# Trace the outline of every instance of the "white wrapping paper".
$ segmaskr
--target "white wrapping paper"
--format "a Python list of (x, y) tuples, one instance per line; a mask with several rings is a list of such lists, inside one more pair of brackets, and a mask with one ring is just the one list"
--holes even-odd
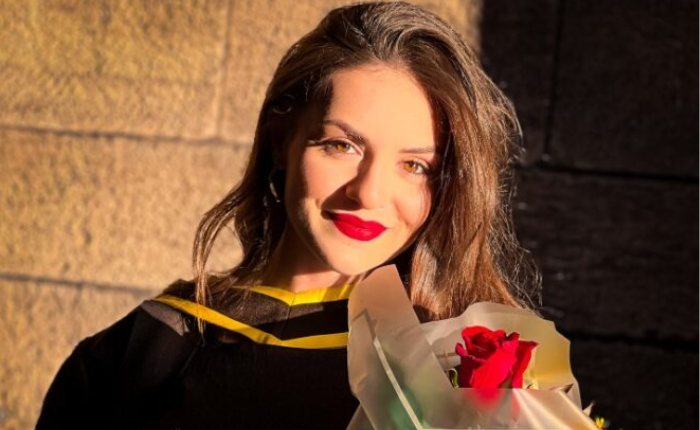
[[(420, 325), (393, 265), (376, 270), (352, 291), (349, 302), (349, 326), (348, 359), (350, 386), (361, 405), (346, 430), (473, 429), (597, 429), (594, 423), (581, 409), (578, 385), (571, 372), (569, 361), (569, 342), (555, 330), (554, 324), (521, 310), (490, 303), (473, 304), (459, 317)], [(483, 390), (452, 387), (443, 370), (459, 364), (459, 357), (454, 353), (455, 345), (461, 341), (462, 328), (473, 325), (520, 333), (521, 339), (538, 341), (524, 378), (524, 389), (505, 389)]]

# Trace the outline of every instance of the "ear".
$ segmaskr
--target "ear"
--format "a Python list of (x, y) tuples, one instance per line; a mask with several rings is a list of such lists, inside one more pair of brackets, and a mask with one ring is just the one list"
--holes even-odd
[(285, 117), (276, 117), (271, 122), (268, 129), (272, 160), (274, 170), (285, 170), (287, 163), (287, 154), (289, 146), (289, 129), (290, 123), (289, 118)]
[(286, 170), (287, 161), (286, 146), (285, 144), (280, 144), (273, 147), (272, 158), (274, 169), (279, 171)]

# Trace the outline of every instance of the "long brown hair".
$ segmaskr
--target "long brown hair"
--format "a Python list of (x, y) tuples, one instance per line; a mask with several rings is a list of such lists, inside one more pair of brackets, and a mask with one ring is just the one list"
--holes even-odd
[[(435, 185), (435, 196), (429, 218), (413, 244), (396, 259), (414, 306), (421, 311), (423, 319), (438, 319), (458, 315), (471, 303), (486, 300), (528, 308), (539, 287), (539, 276), (527, 252), (520, 248), (513, 234), (510, 207), (512, 162), (519, 153), (519, 126), (510, 102), (483, 72), (476, 57), (454, 30), (438, 17), (418, 7), (401, 2), (359, 4), (332, 10), (316, 28), (291, 47), (281, 61), (268, 88), (258, 121), (249, 163), (240, 183), (204, 216), (197, 230), (193, 255), (196, 300), (205, 305), (214, 300), (220, 305), (230, 285), (255, 283), (279, 241), (286, 223), (284, 206), (275, 202), (268, 183), (283, 191), (284, 185), (275, 173), (274, 156), (283, 151), (305, 112), (328, 98), (331, 75), (338, 70), (375, 62), (397, 65), (409, 71), (423, 87), (431, 101), (442, 132), (443, 164)], [(217, 235), (231, 222), (242, 247), (243, 260), (228, 272), (213, 275), (206, 272), (206, 264)]]

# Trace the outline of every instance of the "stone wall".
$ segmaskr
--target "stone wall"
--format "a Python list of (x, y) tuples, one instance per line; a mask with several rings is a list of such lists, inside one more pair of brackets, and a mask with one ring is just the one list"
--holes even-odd
[[(273, 71), (285, 50), (318, 22), (328, 10), (348, 0), (282, 0), (252, 1), (214, 0), (152, 1), (6, 0), (0, 7), (0, 429), (32, 429), (43, 397), (57, 369), (79, 340), (102, 329), (177, 278), (189, 278), (192, 240), (199, 218), (238, 180), (245, 165), (263, 95)], [(415, 2), (442, 15), (478, 47), (479, 0), (420, 0)], [(230, 239), (220, 241), (213, 267), (232, 266), (240, 256), (236, 244)]]

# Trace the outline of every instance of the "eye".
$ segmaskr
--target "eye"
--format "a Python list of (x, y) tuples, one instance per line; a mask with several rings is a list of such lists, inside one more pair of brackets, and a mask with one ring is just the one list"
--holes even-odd
[(427, 175), (429, 172), (429, 166), (425, 163), (419, 161), (413, 160), (403, 162), (403, 168), (409, 173), (416, 175)]
[(344, 154), (354, 154), (358, 152), (354, 145), (347, 141), (338, 139), (334, 139), (321, 142), (325, 151), (329, 153)]

